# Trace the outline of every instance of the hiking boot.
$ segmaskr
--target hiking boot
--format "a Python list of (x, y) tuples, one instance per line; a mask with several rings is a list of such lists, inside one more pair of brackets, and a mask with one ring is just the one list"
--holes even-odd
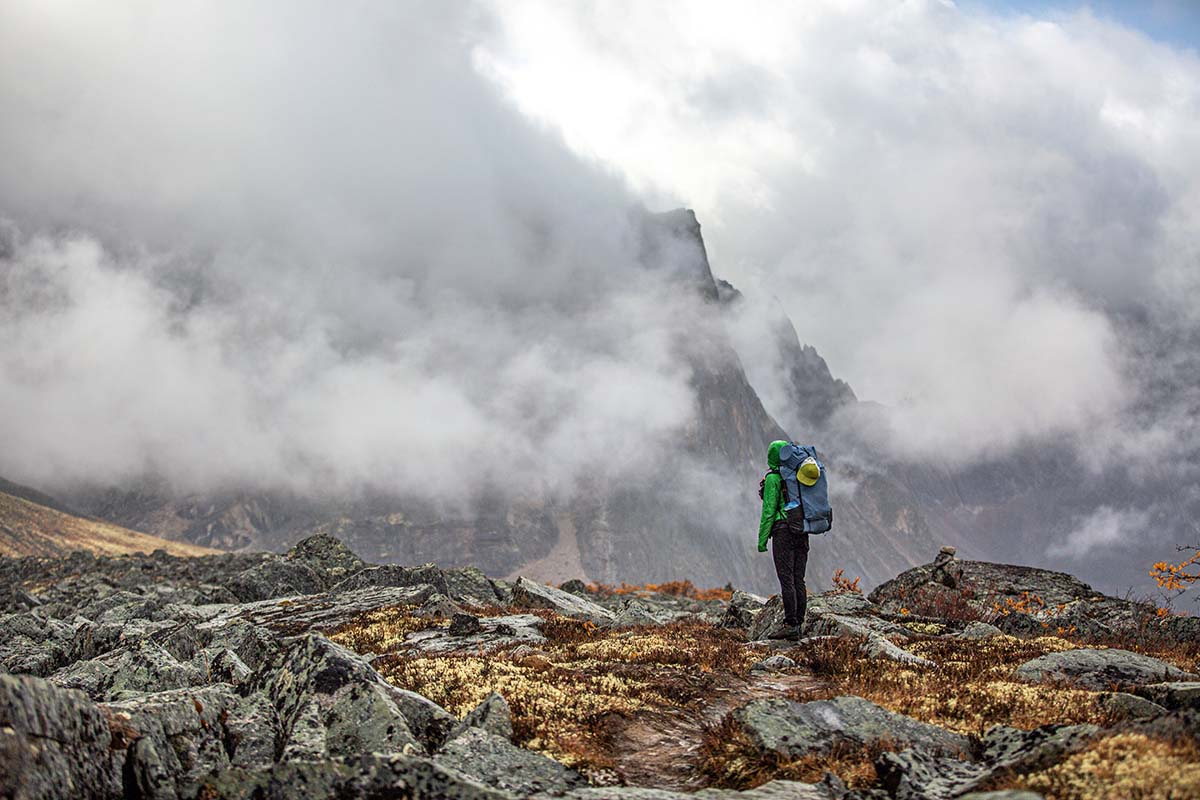
[(800, 631), (798, 626), (785, 624), (777, 628), (768, 634), (768, 639), (785, 640), (790, 640), (794, 641), (800, 639)]

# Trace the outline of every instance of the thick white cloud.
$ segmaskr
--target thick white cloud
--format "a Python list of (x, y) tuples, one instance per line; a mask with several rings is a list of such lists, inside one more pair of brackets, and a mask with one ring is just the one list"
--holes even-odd
[(694, 399), (677, 348), (693, 298), (660, 290), (663, 277), (640, 266), (637, 203), (620, 180), (583, 164), (557, 138), (523, 119), (473, 67), (469, 49), (487, 17), (472, 6), (435, 2), (338, 7), (291, 0), (274, 4), (146, 3), (8, 3), (0, 11), (0, 214), (0, 414), (0, 475), (45, 486), (161, 475), (182, 490), (259, 486), (342, 492), (366, 488), (461, 498), (472, 487), (569, 491), (575, 481), (649, 470), (646, 452), (687, 425)]
[[(1122, 425), (1143, 387), (1128, 362), (1146, 349), (1129, 347), (1127, 321), (1151, 317), (1195, 327), (1200, 289), (1200, 59), (1085, 13), (1046, 19), (960, 10), (951, 2), (694, 3), (609, 2), (581, 5), (526, 0), (504, 4), (503, 25), (476, 56), (482, 67), (528, 113), (557, 128), (575, 149), (619, 169), (649, 196), (673, 198), (698, 209), (717, 270), (747, 288), (754, 304), (777, 300), (859, 396), (888, 404), (898, 453), (973, 460), (1034, 438)], [(742, 347), (742, 359), (771, 361), (773, 354)]]

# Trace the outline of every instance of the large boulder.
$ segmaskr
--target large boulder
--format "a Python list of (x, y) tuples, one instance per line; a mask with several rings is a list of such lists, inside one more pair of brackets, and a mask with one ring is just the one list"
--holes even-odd
[(37, 799), (74, 798), (86, 800), (120, 797), (123, 754), (114, 744), (109, 722), (103, 710), (80, 691), (60, 688), (42, 679), (29, 676), (0, 675), (0, 797)]
[(758, 750), (788, 758), (827, 754), (845, 746), (859, 747), (882, 742), (939, 753), (966, 753), (970, 744), (965, 736), (892, 712), (864, 699), (852, 696), (843, 696), (832, 699), (802, 703), (780, 698), (754, 700), (734, 712), (733, 719)]
[(585, 598), (521, 577), (513, 586), (512, 604), (519, 608), (530, 608), (547, 609), (566, 616), (588, 620), (598, 625), (610, 625), (614, 620), (614, 615), (601, 606)]
[(365, 562), (337, 538), (324, 534), (316, 534), (297, 542), (288, 552), (285, 557), (288, 561), (303, 563), (322, 577), (323, 589), (331, 586), (367, 566)]
[(187, 787), (203, 775), (233, 766), (264, 769), (273, 762), (277, 740), (278, 724), (270, 706), (259, 694), (241, 698), (226, 685), (216, 684), (204, 688), (166, 692), (108, 705), (107, 713), (129, 742), (124, 769), (126, 787), (137, 797), (153, 798), (186, 795)]
[(389, 684), (363, 659), (320, 635), (308, 634), (292, 642), (276, 661), (259, 672), (252, 687), (267, 694), (280, 717), (284, 753), (299, 758), (351, 757), (366, 752), (421, 752), (443, 734), (433, 731), (422, 731), (415, 720), (407, 718), (402, 707), (412, 698), (400, 696), (400, 691)]
[(324, 578), (307, 564), (282, 558), (273, 558), (233, 576), (225, 582), (225, 586), (242, 601), (247, 602), (319, 593), (327, 587)]
[(1103, 690), (1118, 686), (1140, 685), (1164, 681), (1193, 679), (1197, 677), (1159, 659), (1120, 649), (1089, 649), (1085, 648), (1046, 654), (1026, 662), (1016, 669), (1016, 677), (1027, 682), (1068, 682), (1088, 689)]

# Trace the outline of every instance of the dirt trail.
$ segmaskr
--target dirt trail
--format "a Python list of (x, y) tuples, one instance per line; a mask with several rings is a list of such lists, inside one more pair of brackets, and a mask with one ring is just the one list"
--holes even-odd
[(703, 788), (703, 780), (699, 773), (701, 749), (705, 728), (715, 726), (726, 714), (752, 700), (767, 697), (782, 697), (791, 689), (815, 687), (818, 681), (808, 675), (766, 674), (753, 674), (745, 683), (715, 690), (710, 703), (700, 710), (677, 710), (641, 713), (614, 722), (610, 745), (617, 771), (628, 785), (687, 791)]

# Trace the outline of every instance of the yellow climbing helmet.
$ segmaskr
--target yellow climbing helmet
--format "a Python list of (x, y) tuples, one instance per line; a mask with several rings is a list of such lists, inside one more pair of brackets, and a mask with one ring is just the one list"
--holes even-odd
[(813, 486), (818, 480), (821, 474), (819, 465), (813, 457), (807, 457), (801, 464), (797, 472), (797, 480), (802, 484), (806, 486)]

